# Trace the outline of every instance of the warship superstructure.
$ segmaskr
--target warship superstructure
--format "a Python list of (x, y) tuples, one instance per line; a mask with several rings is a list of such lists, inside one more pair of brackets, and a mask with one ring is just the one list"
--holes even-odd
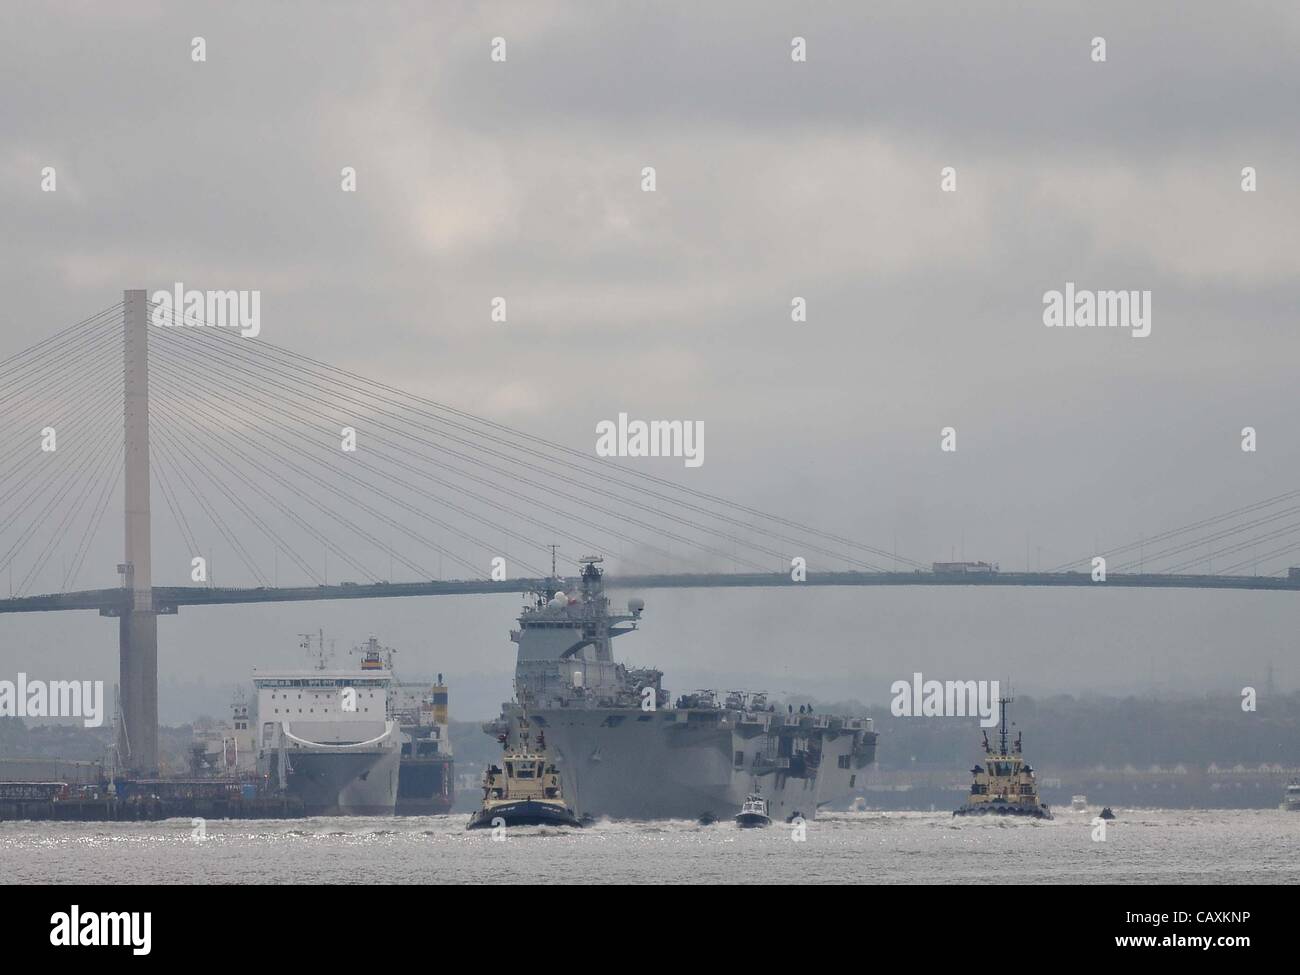
[(820, 806), (848, 802), (865, 769), (874, 761), (876, 738), (870, 717), (838, 717), (789, 707), (783, 713), (767, 702), (766, 695), (734, 691), (721, 704), (712, 690), (681, 695), (674, 704), (658, 669), (626, 667), (612, 657), (612, 640), (637, 630), (645, 608), (642, 599), (630, 599), (625, 613), (611, 612), (598, 557), (583, 557), (580, 577), (567, 584), (556, 578), (532, 595), (510, 637), (518, 645), (514, 701), (504, 704), (501, 718), (483, 727), (492, 736), (515, 735), (524, 709), (530, 722), (544, 732), (562, 777), (564, 796), (580, 816), (646, 819), (732, 816), (750, 794), (762, 793), (773, 817), (812, 819)]
[[(321, 636), (318, 666), (309, 670), (267, 672), (253, 671), (259, 725), (258, 768), (270, 785), (302, 799), (307, 815), (358, 815), (393, 814), (397, 795), (400, 748), (399, 725), (388, 716), (388, 701), (391, 673), (385, 669), (336, 670), (328, 668)], [(303, 648), (311, 649), (308, 637)]]
[(1012, 701), (1008, 698), (999, 698), (1000, 720), (998, 751), (993, 751), (985, 731), (983, 747), (986, 753), (986, 766), (975, 765), (971, 770), (973, 780), (967, 802), (953, 812), (953, 816), (992, 815), (1029, 817), (1041, 819), (1053, 819), (1048, 805), (1040, 801), (1032, 767), (1023, 758), (1022, 731), (1008, 750), (1007, 705)]

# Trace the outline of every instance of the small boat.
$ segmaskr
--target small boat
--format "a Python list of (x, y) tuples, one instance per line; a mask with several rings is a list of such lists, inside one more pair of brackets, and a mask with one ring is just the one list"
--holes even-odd
[(522, 717), (518, 746), (511, 747), (507, 733), (497, 736), (504, 749), (500, 765), (491, 764), (485, 773), (482, 808), (470, 818), (467, 829), (522, 826), (543, 826), (582, 827), (583, 823), (565, 803), (562, 793), (559, 772), (548, 755), (543, 732), (536, 735), (536, 747), (530, 747), (527, 718)]
[(1300, 812), (1300, 779), (1295, 779), (1288, 785), (1280, 808), (1284, 811)]
[(718, 819), (717, 815), (710, 811), (705, 812), (700, 814), (697, 820), (699, 825), (704, 826), (714, 825)]
[(1049, 806), (1039, 800), (1033, 769), (1022, 757), (1022, 732), (1008, 750), (1007, 704), (1011, 703), (1011, 698), (1000, 698), (999, 750), (994, 753), (985, 732), (984, 747), (987, 757), (987, 769), (976, 764), (971, 770), (974, 780), (966, 803), (953, 812), (953, 816), (976, 816), (991, 815), (1025, 817), (1049, 820), (1053, 818)]
[(1071, 810), (1077, 812), (1084, 812), (1087, 808), (1087, 797), (1084, 795), (1073, 795), (1071, 801)]
[(757, 794), (750, 794), (743, 803), (740, 813), (735, 818), (738, 828), (757, 828), (769, 826), (771, 821), (768, 811), (768, 802)]
[(1105, 820), (1113, 820), (1117, 818), (1109, 806), (1103, 808), (1098, 817)]

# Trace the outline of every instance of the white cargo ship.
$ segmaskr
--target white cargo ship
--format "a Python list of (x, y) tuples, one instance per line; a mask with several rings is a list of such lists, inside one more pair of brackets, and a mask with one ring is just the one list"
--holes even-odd
[[(303, 800), (307, 815), (393, 815), (397, 798), (401, 744), (397, 723), (390, 718), (388, 700), (392, 674), (386, 669), (335, 670), (327, 667), (322, 635), (317, 668), (307, 670), (253, 671), (253, 682), (257, 693), (258, 737), (258, 771), (268, 778), (269, 784)], [(310, 649), (310, 639), (302, 645)]]

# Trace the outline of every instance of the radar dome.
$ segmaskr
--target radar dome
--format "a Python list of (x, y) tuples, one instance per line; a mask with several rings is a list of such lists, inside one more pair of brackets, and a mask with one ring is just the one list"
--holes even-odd
[(628, 600), (628, 608), (631, 613), (638, 614), (644, 610), (645, 606), (644, 598), (634, 597)]
[(561, 608), (567, 605), (567, 597), (563, 592), (557, 594), (549, 601), (548, 606), (553, 609)]

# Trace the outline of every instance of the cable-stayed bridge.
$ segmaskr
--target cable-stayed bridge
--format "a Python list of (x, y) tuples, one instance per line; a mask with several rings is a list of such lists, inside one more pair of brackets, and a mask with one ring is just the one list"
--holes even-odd
[[(1300, 490), (1286, 493), (1040, 572), (938, 572), (914, 559), (597, 457), (208, 322), (188, 320), (181, 309), (151, 303), (145, 291), (127, 291), (122, 301), (0, 362), (0, 587), (8, 575), (9, 598), (0, 598), (0, 613), (94, 610), (119, 620), (122, 739), (118, 747), (129, 767), (148, 772), (157, 764), (157, 618), (186, 606), (528, 591), (588, 553), (609, 558), (611, 587), (1078, 586), (1297, 590), (1300, 580), (1286, 562), (1300, 545)], [(113, 581), (92, 558), (109, 510), (124, 512), (124, 553)], [(1106, 558), (1105, 582), (1095, 576), (1094, 555)], [(791, 570), (794, 560), (807, 560), (807, 575)], [(169, 527), (154, 540), (154, 520)]]

